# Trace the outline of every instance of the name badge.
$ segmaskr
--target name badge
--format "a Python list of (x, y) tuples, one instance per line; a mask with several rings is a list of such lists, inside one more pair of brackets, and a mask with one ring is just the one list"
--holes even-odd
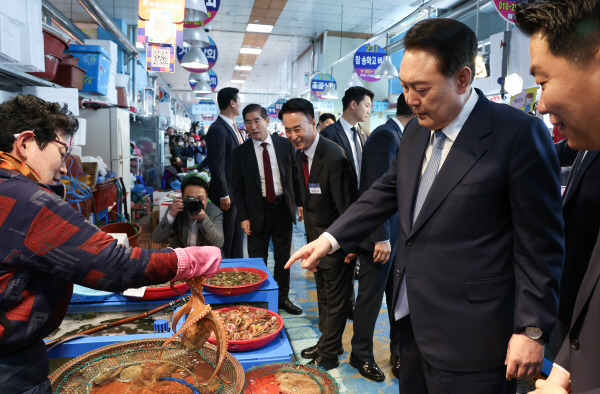
[(321, 191), (320, 184), (316, 183), (309, 183), (308, 186), (310, 195), (311, 194), (321, 194)]

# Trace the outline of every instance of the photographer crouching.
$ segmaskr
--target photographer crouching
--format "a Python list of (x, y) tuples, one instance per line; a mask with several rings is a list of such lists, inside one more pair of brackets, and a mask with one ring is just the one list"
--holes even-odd
[(174, 248), (192, 246), (213, 246), (222, 248), (224, 242), (223, 227), (223, 213), (217, 206), (208, 201), (208, 184), (201, 178), (192, 176), (184, 179), (181, 186), (182, 196), (175, 196), (173, 202), (159, 223), (153, 231), (152, 236), (153, 241), (159, 243), (166, 242), (172, 233), (173, 240), (170, 246)]

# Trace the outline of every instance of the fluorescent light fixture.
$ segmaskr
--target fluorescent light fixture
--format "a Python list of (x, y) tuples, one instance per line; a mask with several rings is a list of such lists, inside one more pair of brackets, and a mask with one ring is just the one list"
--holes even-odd
[(271, 33), (272, 29), (273, 29), (273, 25), (253, 24), (248, 24), (247, 27), (246, 31), (248, 32), (267, 33)]
[(261, 53), (262, 49), (263, 48), (246, 48), (242, 47), (240, 50), (240, 53), (245, 54), (253, 54), (257, 55)]
[(181, 66), (185, 68), (200, 69), (208, 68), (209, 66), (208, 61), (204, 53), (200, 48), (196, 47), (192, 47), (183, 57), (181, 61)]
[(232, 83), (244, 84), (245, 82), (245, 80), (238, 80), (232, 79), (231, 82)]
[(249, 65), (235, 65), (234, 68), (235, 70), (240, 71), (251, 71), (253, 67)]

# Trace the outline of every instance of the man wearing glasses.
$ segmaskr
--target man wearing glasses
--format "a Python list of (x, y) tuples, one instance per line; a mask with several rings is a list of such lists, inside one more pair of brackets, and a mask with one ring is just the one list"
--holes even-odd
[(250, 104), (243, 109), (243, 117), (248, 132), (251, 137), (233, 151), (233, 195), (238, 207), (242, 230), (248, 235), (248, 253), (250, 257), (261, 257), (267, 263), (269, 240), (273, 240), (275, 266), (274, 271), (274, 278), (279, 287), (279, 308), (291, 314), (298, 315), (303, 311), (288, 299), (290, 272), (284, 266), (290, 254), (293, 225), (296, 220), (296, 212), (302, 221), (302, 202), (295, 161), (295, 153), (292, 144), (285, 138), (269, 134), (268, 129), (269, 121), (267, 111), (258, 104)]

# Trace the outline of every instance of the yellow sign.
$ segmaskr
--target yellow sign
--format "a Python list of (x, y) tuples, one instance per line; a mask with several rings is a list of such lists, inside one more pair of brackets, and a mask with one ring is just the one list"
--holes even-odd
[(536, 100), (538, 87), (532, 87), (534, 88), (523, 89), (520, 93), (516, 95), (511, 97), (511, 106), (522, 110), (525, 112), (530, 113), (534, 111), (534, 104)]

